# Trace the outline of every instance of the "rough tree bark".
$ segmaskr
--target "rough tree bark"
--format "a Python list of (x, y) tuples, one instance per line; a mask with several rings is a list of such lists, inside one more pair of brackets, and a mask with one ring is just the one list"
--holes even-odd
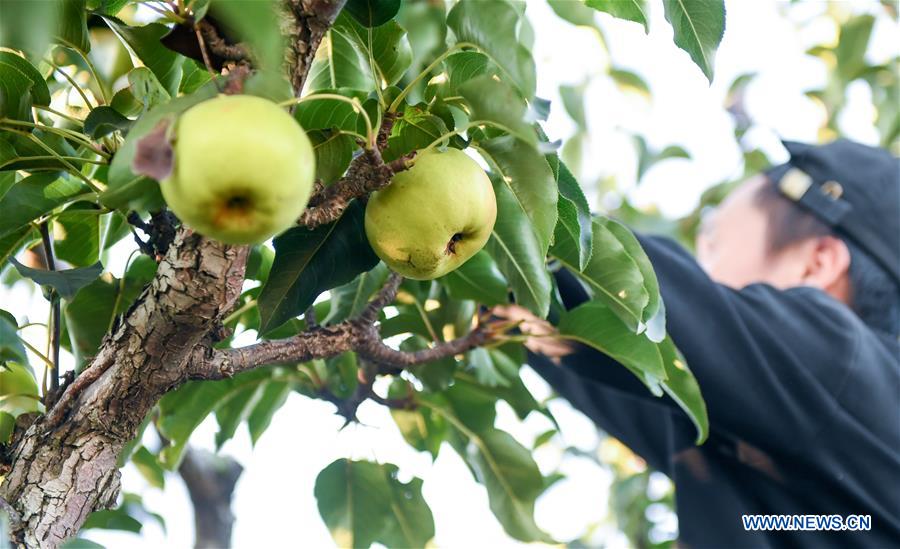
[[(119, 492), (119, 474), (115, 462), (123, 446), (137, 434), (137, 428), (162, 395), (187, 380), (187, 365), (196, 346), (209, 343), (210, 334), (220, 318), (232, 308), (240, 292), (248, 248), (227, 246), (180, 229), (151, 284), (104, 342), (95, 359), (46, 416), (40, 417), (23, 435), (13, 450), (10, 471), (0, 489), (0, 496), (12, 505), (18, 515), (12, 517), (11, 531), (17, 542), (27, 546), (55, 547), (75, 534), (91, 511), (113, 505)], [(84, 390), (67, 400), (79, 388)]]

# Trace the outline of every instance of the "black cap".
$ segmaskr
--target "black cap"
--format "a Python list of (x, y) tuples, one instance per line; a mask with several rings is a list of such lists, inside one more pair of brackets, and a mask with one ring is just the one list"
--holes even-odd
[(782, 194), (808, 211), (834, 229), (836, 233), (850, 239), (881, 265), (900, 286), (900, 160), (884, 149), (867, 146), (844, 139), (840, 139), (831, 143), (819, 146), (787, 141), (782, 141), (791, 156), (787, 163), (770, 169), (765, 174)]

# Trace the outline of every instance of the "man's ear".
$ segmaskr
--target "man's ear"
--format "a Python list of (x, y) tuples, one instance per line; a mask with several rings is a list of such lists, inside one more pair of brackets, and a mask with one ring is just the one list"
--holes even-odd
[(809, 255), (803, 280), (804, 284), (819, 288), (845, 303), (849, 303), (850, 295), (849, 269), (851, 259), (849, 250), (846, 244), (839, 238), (831, 236), (815, 238), (813, 253)]

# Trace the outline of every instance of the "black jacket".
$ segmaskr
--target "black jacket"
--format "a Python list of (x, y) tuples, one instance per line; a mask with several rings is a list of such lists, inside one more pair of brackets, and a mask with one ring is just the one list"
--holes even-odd
[[(711, 434), (704, 446), (694, 446), (694, 426), (669, 398), (656, 399), (634, 376), (601, 353), (585, 347), (564, 359), (560, 368), (541, 355), (529, 355), (530, 365), (573, 405), (644, 458), (654, 468), (669, 475), (675, 482), (681, 544), (690, 548), (793, 547), (900, 547), (900, 359), (897, 339), (871, 331), (849, 308), (814, 288), (797, 288), (781, 291), (759, 283), (737, 291), (712, 282), (685, 250), (668, 239), (645, 237), (640, 239), (657, 273), (667, 312), (667, 328), (698, 380), (708, 407)], [(871, 532), (838, 531), (746, 532), (742, 526), (741, 514), (871, 514)], [(588, 298), (571, 273), (563, 271), (556, 275), (563, 301), (569, 309)]]

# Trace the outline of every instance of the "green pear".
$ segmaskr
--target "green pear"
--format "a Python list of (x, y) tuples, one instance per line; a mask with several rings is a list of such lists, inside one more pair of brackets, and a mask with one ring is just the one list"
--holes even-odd
[(4, 363), (0, 362), (0, 443), (8, 442), (15, 424), (15, 419), (19, 414), (42, 411), (43, 407), (39, 399), (39, 394), (36, 382), (30, 371), (25, 367), (19, 364), (10, 362)]
[(480, 250), (490, 237), (496, 218), (496, 200), (490, 180), (484, 170), (471, 158), (462, 151), (450, 148), (444, 152), (430, 151), (416, 157), (414, 165), (408, 170), (397, 173), (385, 189), (373, 193), (368, 202), (365, 215), (365, 228), (369, 242), (378, 256), (393, 270), (408, 278), (420, 280), (434, 279), (458, 268)]
[(218, 96), (194, 106), (182, 114), (176, 124), (174, 134), (174, 165), (171, 175), (160, 183), (162, 194), (172, 211), (187, 225), (203, 235), (231, 244), (259, 243), (291, 227), (306, 207), (314, 182), (315, 160), (312, 146), (304, 131), (286, 111), (269, 100), (249, 95)]

